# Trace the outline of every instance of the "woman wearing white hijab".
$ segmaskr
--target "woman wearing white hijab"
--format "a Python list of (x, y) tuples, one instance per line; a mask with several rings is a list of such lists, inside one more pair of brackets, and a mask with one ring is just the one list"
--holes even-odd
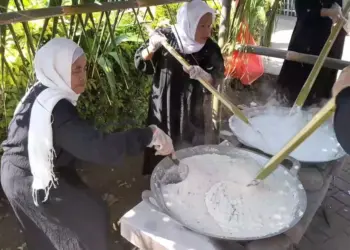
[[(198, 81), (199, 77), (204, 78), (215, 86), (224, 78), (224, 63), (219, 46), (210, 38), (215, 11), (204, 2), (200, 0), (195, 0), (184, 4), (179, 10), (177, 14), (177, 23), (170, 28), (160, 29), (154, 32), (147, 43), (142, 46), (135, 54), (135, 65), (138, 69), (147, 74), (154, 74), (153, 83), (149, 106), (148, 124), (155, 124), (165, 131), (172, 139), (175, 145), (183, 143), (194, 145), (199, 145), (204, 143), (204, 117), (203, 102), (209, 94)], [(160, 45), (164, 39), (183, 56), (192, 66), (189, 72), (185, 72), (180, 63)], [(144, 166), (143, 174), (150, 174), (155, 166), (163, 157), (154, 156), (154, 152), (147, 149), (145, 153)]]
[(86, 60), (83, 50), (72, 41), (64, 38), (55, 38), (38, 50), (34, 60), (36, 77), (38, 81), (22, 99), (18, 105), (9, 127), (7, 140), (3, 144), (4, 152), (1, 163), (1, 182), (4, 191), (22, 227), (27, 244), (28, 250), (108, 250), (107, 244), (109, 223), (107, 208), (102, 200), (96, 195), (82, 182), (74, 168), (74, 160), (82, 160), (99, 164), (118, 165), (124, 155), (133, 155), (141, 153), (145, 147), (155, 146), (159, 155), (167, 155), (173, 152), (172, 141), (164, 132), (153, 125), (148, 128), (136, 129), (121, 133), (104, 134), (98, 131), (79, 118), (75, 106), (80, 94), (85, 90), (86, 76)]

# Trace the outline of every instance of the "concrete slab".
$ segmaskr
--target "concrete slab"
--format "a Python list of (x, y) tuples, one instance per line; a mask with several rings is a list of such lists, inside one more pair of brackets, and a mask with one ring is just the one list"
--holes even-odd
[[(271, 38), (271, 48), (286, 50), (288, 49), (288, 47), (293, 30), (296, 22), (296, 18), (294, 17), (285, 16), (279, 15), (277, 18), (276, 26)], [(284, 60), (282, 59), (281, 59), (269, 57), (265, 57), (263, 58), (264, 62), (265, 72), (274, 75), (279, 75)]]

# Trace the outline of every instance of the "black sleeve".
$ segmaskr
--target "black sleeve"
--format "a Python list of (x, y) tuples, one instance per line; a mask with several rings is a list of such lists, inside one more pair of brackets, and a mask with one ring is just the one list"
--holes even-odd
[(134, 63), (136, 68), (142, 72), (149, 75), (153, 75), (155, 73), (155, 69), (157, 61), (157, 59), (159, 55), (159, 50), (154, 53), (152, 60), (147, 60), (149, 61), (144, 60), (142, 56), (142, 51), (148, 47), (148, 41), (147, 39), (146, 43), (141, 46), (136, 52), (134, 58)]
[(342, 7), (343, 5), (343, 0), (322, 0), (320, 1), (324, 9), (325, 8), (331, 8), (334, 3), (336, 3), (340, 6)]
[(136, 155), (142, 152), (151, 141), (153, 136), (151, 128), (135, 129), (124, 132), (105, 134), (95, 129), (84, 121), (79, 118), (76, 108), (67, 100), (61, 100), (55, 107), (53, 111), (53, 124), (52, 122), (53, 131), (54, 145), (60, 147), (78, 159), (98, 164), (115, 165), (121, 163), (124, 155)]
[(350, 154), (350, 128), (349, 130), (350, 124), (350, 87), (347, 87), (340, 92), (336, 98), (336, 109), (334, 117), (334, 128), (337, 139), (340, 144), (347, 154)]
[(322, 17), (321, 14), (321, 9), (324, 8), (331, 8), (334, 3), (338, 3), (338, 5), (342, 6), (342, 0), (322, 0), (318, 1), (300, 0), (296, 0), (295, 4), (295, 8), (298, 16), (298, 19), (303, 19), (303, 21), (307, 22), (311, 22), (319, 19), (320, 18), (329, 18), (327, 17)]
[[(142, 51), (147, 48), (149, 44), (149, 40), (147, 40), (136, 52), (134, 58), (134, 63), (136, 68), (146, 74), (147, 74), (151, 75), (155, 73), (155, 68), (158, 62), (161, 55), (162, 48), (159, 48), (154, 54), (152, 58), (152, 60), (145, 61), (142, 56)], [(168, 33), (167, 29), (164, 29), (160, 28), (162, 29), (157, 29), (156, 31), (161, 33), (168, 37)]]
[[(224, 77), (225, 68), (224, 64), (224, 60), (219, 46), (213, 41), (212, 40), (212, 45), (211, 45), (209, 62), (207, 68), (203, 70), (205, 70), (209, 73), (210, 73), (213, 79), (213, 86), (216, 87), (223, 81)], [(204, 87), (204, 92), (207, 93), (211, 93), (206, 89)]]
[[(136, 68), (144, 73), (149, 75), (153, 75), (162, 55), (162, 51), (165, 49), (163, 47), (159, 48), (154, 54), (152, 58), (152, 60), (145, 61), (142, 57), (142, 51), (147, 48), (149, 44), (149, 40), (147, 40), (136, 52), (134, 58), (134, 63)], [(156, 31), (161, 33), (167, 37), (168, 41), (169, 41), (171, 34), (171, 29), (167, 28), (160, 28), (156, 30)]]
[(223, 56), (222, 56), (220, 48), (215, 42), (214, 45), (213, 52), (211, 56), (210, 61), (213, 66), (212, 70), (209, 71), (209, 72), (212, 76), (214, 81), (214, 85), (218, 85), (224, 78), (224, 73), (225, 69)]

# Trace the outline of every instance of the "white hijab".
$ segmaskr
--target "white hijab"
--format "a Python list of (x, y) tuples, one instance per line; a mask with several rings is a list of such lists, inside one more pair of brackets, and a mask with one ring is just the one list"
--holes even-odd
[[(38, 206), (37, 195), (37, 190), (45, 190), (45, 197), (44, 202), (48, 199), (49, 191), (52, 186), (56, 187), (57, 181), (53, 169), (53, 162), (55, 154), (53, 145), (52, 120), (52, 112), (55, 106), (60, 100), (65, 99), (76, 105), (79, 95), (74, 92), (71, 88), (71, 67), (75, 60), (84, 54), (83, 50), (74, 42), (65, 38), (54, 38), (37, 51), (34, 61), (35, 71), (38, 81), (34, 86), (41, 83), (49, 88), (42, 91), (36, 98), (32, 107), (31, 111), (28, 135), (28, 149), (30, 169), (33, 176), (32, 191), (34, 202)], [(30, 89), (18, 105), (15, 111), (15, 115), (21, 110), (22, 104), (27, 97), (31, 90)]]
[(203, 48), (204, 44), (201, 44), (195, 41), (195, 36), (198, 24), (202, 16), (208, 13), (211, 13), (214, 21), (215, 17), (215, 11), (211, 8), (204, 2), (201, 0), (193, 0), (190, 2), (186, 3), (178, 10), (177, 17), (177, 22), (172, 28), (173, 33), (174, 33), (176, 38), (179, 45), (180, 51), (185, 54), (190, 54), (195, 53), (199, 51)]

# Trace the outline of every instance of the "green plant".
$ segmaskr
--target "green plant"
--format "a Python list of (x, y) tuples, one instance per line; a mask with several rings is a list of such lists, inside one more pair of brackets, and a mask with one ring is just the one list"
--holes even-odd
[[(101, 13), (72, 15), (68, 17), (52, 18), (24, 23), (19, 23), (5, 26), (1, 26), (1, 51), (0, 102), (0, 140), (5, 139), (7, 128), (17, 104), (28, 88), (35, 80), (32, 62), (36, 49), (44, 44), (54, 36), (72, 38), (85, 50), (88, 61), (88, 78), (87, 91), (79, 98), (78, 109), (82, 117), (88, 120), (97, 127), (109, 131), (121, 130), (137, 126), (142, 126), (145, 119), (148, 106), (148, 99), (151, 83), (150, 78), (142, 75), (135, 68), (133, 64), (133, 55), (142, 42), (136, 25), (134, 25), (135, 19), (133, 12), (125, 13), (125, 11), (114, 11)], [(34, 6), (27, 1), (23, 1), (24, 5), (20, 2), (10, 2), (9, 8), (15, 11), (19, 8), (24, 9), (38, 7), (45, 7), (42, 5), (38, 6), (36, 1)], [(63, 1), (47, 1), (47, 5), (67, 3)], [(73, 1), (73, 4), (78, 4), (78, 1)]]
[[(88, 74), (89, 78), (86, 91), (79, 100), (78, 109), (82, 117), (92, 122), (96, 127), (111, 131), (120, 130), (136, 126), (141, 126), (145, 120), (148, 107), (148, 101), (151, 84), (151, 77), (143, 75), (134, 68), (133, 59), (135, 51), (147, 36), (137, 24), (144, 22), (150, 22), (154, 28), (176, 23), (176, 12), (181, 5), (177, 3), (154, 7), (155, 11), (154, 20), (149, 8), (145, 11), (140, 9), (134, 9), (86, 14), (74, 14), (70, 16), (48, 18), (44, 20), (40, 20), (3, 26), (0, 26), (0, 65), (0, 141), (6, 137), (6, 130), (18, 102), (31, 84), (35, 82), (33, 63), (35, 51), (53, 37), (68, 37), (77, 42), (85, 50), (88, 61)], [(265, 12), (272, 7), (273, 0), (242, 0), (237, 10), (233, 15), (233, 19), (231, 23), (229, 45), (234, 44), (234, 35), (243, 20), (247, 20), (254, 35), (259, 38), (266, 21)], [(49, 6), (91, 3), (95, 0), (10, 0), (2, 0), (0, 11), (5, 13), (7, 4), (9, 1), (8, 10), (13, 11)], [(206, 2), (212, 7), (220, 11), (220, 6), (217, 0)], [(218, 15), (214, 24), (214, 40), (217, 36), (218, 24), (220, 15)]]
[[(99, 77), (91, 77), (88, 83), (87, 93), (82, 96), (78, 107), (82, 116), (86, 119), (93, 119), (94, 124), (98, 127), (110, 131), (119, 130), (137, 126), (141, 126), (146, 117), (146, 113), (148, 106), (148, 97), (150, 89), (150, 78), (146, 76), (142, 76), (135, 68), (133, 64), (133, 59), (134, 53), (141, 41), (136, 34), (129, 33), (125, 33), (125, 26), (116, 30), (114, 37), (100, 47), (106, 47), (105, 51), (100, 51), (97, 56), (97, 63), (94, 65), (94, 54), (88, 55), (88, 60), (90, 64), (88, 75), (95, 75)], [(82, 44), (83, 48), (88, 47), (85, 42), (93, 40), (91, 36), (83, 40)], [(93, 73), (93, 67), (97, 67), (96, 73)], [(122, 122), (127, 119), (129, 122)]]
[(181, 4), (175, 3), (177, 4), (170, 4), (158, 6), (156, 8), (156, 13), (155, 18), (153, 24), (153, 28), (166, 27), (164, 26), (172, 25), (176, 23), (176, 17), (178, 9), (181, 7)]
[[(278, 9), (280, 0), (240, 0), (237, 5), (234, 9), (231, 17), (227, 43), (223, 47), (223, 52), (229, 54), (235, 49), (237, 42), (237, 37), (242, 28), (244, 33), (247, 27), (257, 43), (269, 44), (273, 30), (275, 17)], [(244, 44), (247, 41), (239, 41)]]
[(276, 17), (279, 10), (281, 6), (281, 0), (269, 0), (271, 1), (266, 1), (265, 10), (267, 18), (266, 26), (263, 34), (261, 40), (261, 45), (267, 47), (269, 47), (271, 44), (271, 38), (275, 27), (276, 21)]

